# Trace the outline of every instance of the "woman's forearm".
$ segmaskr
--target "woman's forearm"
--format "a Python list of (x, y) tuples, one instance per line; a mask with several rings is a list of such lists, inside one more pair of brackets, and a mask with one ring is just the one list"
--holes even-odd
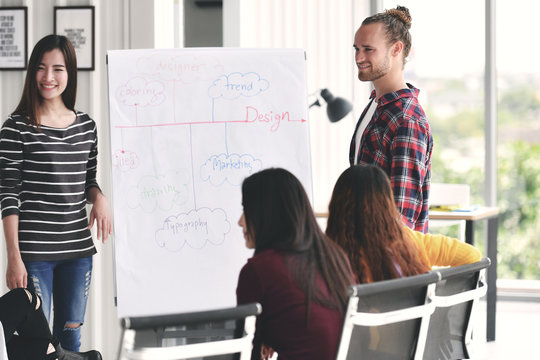
[(8, 259), (20, 258), (20, 254), (18, 238), (18, 229), (19, 215), (10, 215), (3, 218), (3, 225), (6, 242), (6, 244)]

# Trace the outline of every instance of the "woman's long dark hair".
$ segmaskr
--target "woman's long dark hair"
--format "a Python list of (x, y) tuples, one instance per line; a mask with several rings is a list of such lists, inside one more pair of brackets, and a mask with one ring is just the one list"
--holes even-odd
[(19, 103), (13, 113), (27, 117), (32, 125), (39, 126), (39, 109), (42, 99), (39, 93), (36, 78), (36, 73), (44, 54), (45, 53), (58, 48), (62, 53), (64, 57), (68, 79), (66, 88), (62, 94), (62, 99), (65, 106), (70, 110), (74, 110), (76, 98), (77, 80), (77, 64), (75, 51), (71, 43), (67, 37), (60, 35), (48, 35), (38, 41), (34, 47), (30, 57), (23, 92)]
[[(311, 301), (333, 308), (344, 311), (347, 301), (346, 287), (354, 283), (348, 261), (343, 251), (325, 236), (317, 222), (305, 190), (299, 180), (289, 171), (279, 168), (274, 168), (261, 171), (252, 175), (245, 179), (242, 185), (242, 194), (245, 219), (248, 233), (255, 243), (255, 254), (267, 249), (273, 249), (281, 251), (285, 254), (289, 270), (299, 286), (307, 296), (307, 313)], [(318, 273), (326, 285), (328, 293), (324, 292), (317, 286), (315, 280)]]
[(388, 176), (381, 168), (371, 165), (356, 165), (345, 170), (337, 180), (329, 206), (329, 215), (327, 225), (326, 234), (341, 247), (349, 257), (353, 271), (360, 283), (383, 280), (405, 276), (415, 275), (428, 271), (429, 267), (421, 258), (418, 249), (413, 241), (406, 233), (400, 215), (395, 204)]

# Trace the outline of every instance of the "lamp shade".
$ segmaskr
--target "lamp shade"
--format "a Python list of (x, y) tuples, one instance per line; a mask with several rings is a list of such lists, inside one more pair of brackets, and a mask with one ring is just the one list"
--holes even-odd
[(346, 116), (352, 109), (352, 104), (344, 98), (338, 97), (334, 97), (332, 93), (327, 89), (322, 89), (320, 93), (321, 97), (326, 101), (327, 105), (327, 115), (331, 123), (332, 122), (336, 122), (340, 120)]

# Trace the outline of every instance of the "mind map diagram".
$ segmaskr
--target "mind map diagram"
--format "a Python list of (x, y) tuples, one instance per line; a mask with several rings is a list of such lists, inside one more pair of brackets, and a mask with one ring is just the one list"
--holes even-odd
[[(149, 214), (160, 213), (159, 224), (155, 224), (154, 241), (158, 247), (173, 253), (187, 248), (196, 249), (222, 245), (234, 222), (229, 219), (227, 207), (211, 202), (202, 187), (210, 187), (221, 193), (240, 186), (244, 178), (266, 167), (265, 152), (257, 150), (257, 136), (269, 136), (286, 130), (286, 126), (306, 126), (305, 112), (290, 109), (268, 94), (281, 91), (273, 87), (272, 77), (264, 67), (244, 71), (230, 70), (215, 56), (185, 54), (176, 56), (146, 56), (137, 60), (137, 71), (121, 81), (114, 92), (120, 120), (113, 124), (113, 130), (119, 132), (119, 143), (112, 153), (113, 173), (130, 180), (126, 198), (127, 208)], [(171, 164), (158, 156), (161, 151), (177, 154), (178, 162)], [(135, 131), (139, 138), (145, 139), (144, 143), (135, 144), (130, 140)], [(207, 136), (217, 140), (207, 145)]]

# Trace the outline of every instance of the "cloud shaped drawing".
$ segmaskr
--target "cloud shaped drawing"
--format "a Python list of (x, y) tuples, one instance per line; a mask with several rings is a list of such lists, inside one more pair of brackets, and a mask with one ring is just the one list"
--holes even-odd
[(215, 209), (201, 208), (196, 210), (192, 210), (187, 213), (183, 213), (176, 216), (170, 216), (165, 219), (162, 227), (155, 232), (155, 239), (158, 246), (172, 252), (176, 252), (181, 250), (186, 245), (194, 249), (201, 249), (209, 244), (220, 245), (224, 242), (225, 236), (230, 230), (231, 227), (224, 210), (220, 208)]
[(179, 81), (185, 83), (193, 83), (210, 77), (223, 72), (223, 66), (218, 59), (212, 56), (198, 55), (197, 56), (188, 54), (175, 56), (170, 56), (161, 54), (157, 54), (152, 56), (140, 58), (137, 63), (137, 68), (141, 73), (153, 76), (157, 76), (164, 80), (170, 80)]
[(187, 175), (180, 171), (172, 170), (163, 174), (143, 176), (139, 181), (136, 186), (131, 187), (128, 195), (129, 207), (134, 208), (141, 207), (143, 211), (150, 213), (156, 209), (169, 210), (176, 206), (185, 204), (188, 199), (188, 184)]
[(203, 181), (209, 181), (212, 185), (217, 186), (221, 185), (226, 181), (232, 185), (240, 185), (244, 178), (258, 171), (262, 168), (262, 161), (249, 154), (232, 154), (228, 155), (223, 153), (218, 155), (213, 155), (202, 164), (200, 168), (200, 176)]
[(116, 96), (119, 102), (127, 106), (138, 106), (142, 107), (149, 106), (155, 106), (161, 104), (165, 99), (164, 85), (160, 82), (156, 81), (151, 81), (149, 82), (143, 78), (139, 77), (135, 77), (117, 89)]
[(209, 96), (212, 98), (224, 98), (230, 100), (235, 99), (241, 96), (252, 97), (269, 88), (269, 80), (261, 79), (259, 74), (252, 72), (244, 74), (237, 72), (235, 72), (228, 75), (223, 75), (216, 79), (208, 91)]
[(128, 171), (137, 167), (140, 162), (136, 153), (131, 151), (122, 150), (118, 150), (113, 153), (112, 162), (113, 166), (121, 171)]

